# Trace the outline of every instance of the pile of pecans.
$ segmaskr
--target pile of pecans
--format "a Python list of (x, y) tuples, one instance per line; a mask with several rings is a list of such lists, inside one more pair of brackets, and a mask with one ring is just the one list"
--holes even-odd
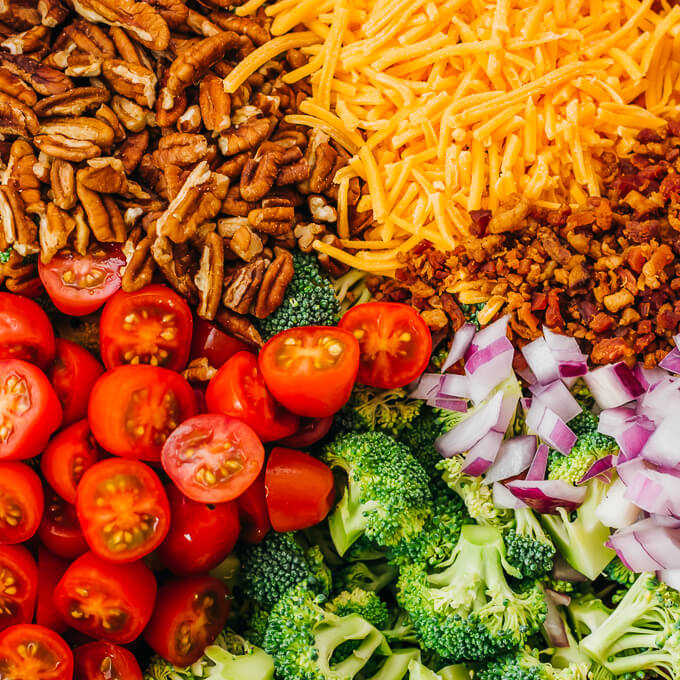
[[(228, 331), (254, 344), (262, 342), (249, 314), (263, 319), (277, 308), (293, 275), (292, 247), (310, 252), (315, 238), (339, 246), (335, 234), (337, 188), (332, 179), (350, 156), (324, 133), (284, 121), (312, 91), (305, 81), (288, 86), (281, 77), (306, 63), (305, 56), (294, 50), (260, 68), (235, 94), (226, 94), (221, 81), (243, 58), (270, 40), (269, 20), (262, 11), (253, 19), (227, 12), (228, 0), (146, 0), (0, 0), (0, 155), (3, 163), (0, 195), (0, 283), (13, 292), (35, 294), (41, 287), (31, 255), (38, 254), (47, 265), (57, 252), (68, 250), (84, 255), (103, 244), (120, 243), (127, 259), (122, 289), (133, 292), (155, 279), (164, 279), (196, 306), (199, 316), (216, 320)], [(357, 212), (363, 187), (354, 179), (348, 197), (350, 221), (356, 225), (370, 222), (372, 214)], [(322, 257), (323, 264), (337, 274), (337, 265)]]
[(594, 197), (574, 211), (566, 205), (558, 210), (543, 210), (518, 199), (495, 216), (485, 210), (473, 214), (477, 231), (474, 241), (452, 253), (441, 253), (425, 242), (409, 254), (395, 280), (372, 282), (377, 298), (408, 301), (418, 308), (433, 329), (458, 328), (465, 320), (458, 303), (482, 306), (477, 318), (483, 325), (503, 314), (511, 313), (510, 328), (519, 346), (541, 334), (541, 325), (579, 338), (594, 364), (639, 360), (649, 367), (656, 365), (674, 345), (673, 338), (680, 326), (680, 122), (672, 120), (664, 131), (642, 130), (631, 153), (621, 158), (605, 153), (599, 169), (605, 187), (602, 197)]

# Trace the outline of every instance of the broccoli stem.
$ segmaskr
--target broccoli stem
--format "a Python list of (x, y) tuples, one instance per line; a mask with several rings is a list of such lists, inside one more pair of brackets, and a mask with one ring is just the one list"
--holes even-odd
[(345, 493), (337, 505), (335, 510), (329, 517), (329, 529), (334, 544), (339, 555), (343, 556), (352, 545), (362, 536), (366, 529), (368, 523), (364, 512), (368, 509), (360, 501), (360, 493), (352, 484), (348, 484)]
[(395, 650), (386, 660), (377, 673), (371, 676), (367, 680), (395, 680), (404, 678), (409, 669), (411, 662), (419, 659), (420, 655), (420, 650), (414, 647), (409, 649)]

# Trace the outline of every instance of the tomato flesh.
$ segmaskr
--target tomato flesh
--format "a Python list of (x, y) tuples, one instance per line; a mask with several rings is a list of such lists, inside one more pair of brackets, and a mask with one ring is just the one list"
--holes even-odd
[(241, 539), (250, 544), (256, 544), (262, 541), (271, 528), (267, 507), (264, 481), (265, 471), (264, 468), (257, 478), (237, 499), (238, 508), (241, 525)]
[(133, 654), (123, 647), (104, 641), (99, 641), (86, 644), (76, 648), (74, 652), (75, 672), (74, 680), (142, 680), (142, 673), (139, 665)]
[(264, 448), (254, 431), (246, 424), (234, 418), (219, 414), (205, 414), (191, 418), (178, 427), (170, 436), (164, 445), (161, 460), (164, 469), (183, 494), (197, 502), (216, 503), (233, 500), (249, 487), (261, 470), (264, 462)]
[(63, 639), (53, 631), (43, 626), (32, 624), (19, 624), (8, 628), (0, 633), (0, 677), (4, 680), (71, 680), (73, 676), (73, 656), (71, 650)]
[(77, 512), (86, 540), (92, 551), (109, 560), (119, 562), (132, 562), (148, 554), (161, 544), (168, 531), (170, 520), (170, 510), (167, 497), (158, 477), (152, 469), (139, 461), (112, 458), (99, 462), (86, 471), (78, 487), (76, 504)]
[(35, 622), (53, 630), (58, 633), (64, 633), (68, 627), (54, 605), (53, 596), (56, 586), (70, 564), (71, 561), (55, 556), (42, 545), (38, 547), (38, 587)]
[(38, 584), (38, 568), (30, 552), (24, 546), (6, 545), (0, 545), (0, 630), (19, 623), (31, 623), (36, 600)]
[(103, 244), (97, 243), (84, 256), (67, 249), (60, 251), (46, 265), (39, 259), (38, 272), (41, 280), (54, 305), (65, 314), (77, 316), (90, 314), (100, 308), (121, 286), (121, 269), (126, 265), (126, 259), (119, 244)]
[(21, 359), (45, 368), (51, 363), (55, 355), (55, 339), (53, 329), (48, 317), (41, 307), (34, 301), (22, 296), (4, 292), (0, 292), (0, 360), (9, 359)]
[(294, 448), (307, 448), (319, 442), (327, 435), (331, 428), (333, 423), (333, 416), (328, 416), (324, 418), (305, 418), (301, 419), (301, 425), (299, 430), (294, 434), (284, 439), (278, 441), (278, 443), (284, 446)]
[(37, 531), (44, 508), (44, 497), (41, 483), (37, 474), (28, 466), (23, 463), (13, 462), (0, 462), (0, 543), (13, 544), (24, 542), (32, 537)]
[(45, 510), (38, 531), (38, 536), (43, 545), (54, 554), (65, 559), (73, 559), (83, 554), (89, 549), (81, 528), (74, 505), (68, 503), (58, 496), (52, 490), (47, 490), (47, 496)]
[(118, 292), (109, 301), (103, 311), (100, 323), (100, 337), (102, 360), (107, 368), (125, 364), (149, 364), (179, 371), (185, 368), (189, 356), (193, 324), (191, 312), (183, 298), (166, 286), (151, 285), (132, 293)]
[(432, 350), (432, 340), (430, 330), (420, 314), (410, 306), (402, 303), (370, 302), (358, 305), (347, 312), (340, 321), (340, 327), (352, 333), (359, 342), (361, 357), (357, 381), (370, 386), (386, 389), (404, 387), (420, 376), (428, 364)]

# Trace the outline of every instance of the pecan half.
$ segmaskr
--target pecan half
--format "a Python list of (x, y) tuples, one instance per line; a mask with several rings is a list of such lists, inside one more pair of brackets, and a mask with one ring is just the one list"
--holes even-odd
[(127, 130), (134, 133), (141, 132), (147, 125), (149, 120), (148, 116), (150, 112), (132, 101), (118, 95), (114, 95), (111, 101), (111, 107), (121, 123)]
[(188, 381), (194, 383), (194, 382), (203, 383), (210, 381), (217, 373), (217, 369), (211, 366), (208, 359), (205, 357), (199, 357), (191, 360), (186, 369), (182, 372), (182, 376)]
[(44, 120), (39, 124), (39, 131), (41, 135), (52, 137), (62, 136), (74, 140), (88, 142), (107, 149), (113, 144), (114, 136), (112, 128), (102, 121), (92, 117), (80, 116), (71, 118), (57, 117)]
[(127, 232), (122, 215), (114, 200), (109, 196), (102, 196), (86, 187), (76, 180), (76, 193), (85, 211), (90, 228), (99, 242), (124, 242)]
[(0, 134), (6, 134), (14, 136), (29, 137), (38, 133), (40, 125), (37, 117), (31, 108), (18, 99), (0, 92)]
[(198, 293), (190, 271), (179, 271), (179, 263), (175, 255), (172, 244), (169, 239), (163, 236), (157, 236), (154, 240), (151, 246), (151, 253), (157, 265), (172, 287), (194, 304), (198, 301)]
[(33, 110), (38, 117), (65, 116), (79, 116), (88, 111), (93, 109), (102, 104), (109, 101), (111, 94), (105, 87), (80, 87), (74, 88), (67, 92), (54, 95), (42, 99), (35, 105)]
[(227, 309), (222, 307), (218, 311), (215, 317), (215, 323), (225, 332), (251, 345), (258, 347), (263, 346), (263, 341), (261, 335), (252, 322), (246, 317), (235, 313)]
[(47, 96), (66, 92), (74, 87), (72, 80), (58, 70), (45, 65), (29, 56), (21, 55), (11, 55), (7, 53), (0, 53), (0, 65), (30, 84), (35, 91), (39, 94)]
[(87, 188), (98, 193), (113, 194), (125, 193), (127, 190), (127, 177), (122, 163), (119, 159), (112, 157), (99, 157), (101, 158), (92, 159), (87, 162), (87, 167), (79, 169), (77, 173), (77, 181)]
[(37, 95), (34, 90), (15, 74), (3, 67), (0, 67), (0, 91), (17, 99), (29, 107), (34, 107), (37, 101)]
[(37, 228), (35, 224), (26, 214), (25, 205), (18, 192), (10, 186), (0, 186), (0, 249), (5, 250), (11, 245), (20, 255), (25, 256), (39, 251), (39, 246), (37, 242)]
[(247, 201), (257, 201), (261, 199), (270, 191), (273, 186), (277, 176), (279, 168), (282, 162), (284, 151), (276, 149), (272, 149), (264, 152), (259, 159), (250, 159), (245, 165), (242, 172), (240, 180), (240, 190), (242, 198)]
[(12, 54), (28, 54), (39, 50), (45, 47), (45, 40), (49, 34), (48, 27), (42, 26), (35, 26), (21, 33), (14, 34), (1, 42), (0, 45)]
[(114, 143), (118, 144), (127, 138), (127, 134), (125, 129), (113, 110), (105, 104), (102, 104), (95, 113), (95, 117), (108, 125), (113, 130), (114, 136)]
[(190, 105), (185, 111), (177, 120), (177, 128), (180, 133), (195, 133), (200, 131), (202, 125), (202, 121), (200, 109), (198, 105)]
[(122, 277), (122, 289), (127, 292), (133, 292), (138, 290), (151, 283), (156, 266), (151, 251), (151, 247), (155, 237), (152, 235), (147, 235), (132, 246), (129, 240), (124, 244), (124, 253), (130, 248), (134, 248), (129, 258)]
[(223, 300), (224, 306), (239, 314), (246, 314), (257, 295), (264, 276), (265, 261), (262, 257), (250, 263), (239, 267), (226, 277), (224, 282), (225, 286)]
[(293, 278), (294, 272), (293, 257), (289, 251), (276, 248), (276, 256), (265, 272), (254, 309), (255, 316), (261, 319), (265, 318), (275, 311), (282, 303), (288, 286)]
[(262, 201), (262, 207), (249, 212), (248, 216), (248, 220), (250, 224), (255, 230), (276, 236), (282, 235), (288, 232), (293, 228), (295, 217), (294, 208), (287, 199), (271, 198)]
[(77, 140), (61, 135), (54, 134), (52, 135), (40, 135), (33, 138), (34, 145), (42, 152), (50, 156), (77, 163), (100, 155), (102, 151), (100, 147), (87, 141)]
[(32, 146), (24, 140), (15, 140), (12, 144), (4, 180), (6, 184), (17, 190), (28, 209), (42, 202), (39, 179), (37, 178), (34, 170), (37, 160)]
[(199, 295), (199, 304), (197, 312), (200, 317), (213, 320), (220, 304), (224, 275), (224, 241), (217, 233), (211, 232), (205, 239), (200, 259), (199, 270), (194, 279)]
[(185, 23), (188, 16), (188, 9), (183, 0), (147, 0), (148, 4), (156, 8), (171, 29), (180, 29)]
[(59, 207), (54, 202), (48, 202), (46, 210), (46, 223), (41, 225), (40, 234), (41, 260), (44, 264), (48, 264), (57, 252), (67, 244), (69, 237), (76, 227), (76, 221), (69, 213)]
[(239, 34), (247, 36), (255, 45), (260, 46), (266, 43), (271, 37), (269, 31), (254, 19), (247, 17), (242, 17), (218, 11), (214, 11), (210, 15), (211, 20), (226, 31), (232, 31)]
[(169, 164), (187, 167), (206, 159), (210, 154), (214, 153), (214, 146), (211, 150), (205, 135), (176, 132), (166, 135), (159, 140), (157, 149), (153, 154), (154, 163), (161, 169)]
[(116, 150), (115, 157), (120, 158), (123, 164), (124, 169), (127, 174), (132, 174), (137, 168), (149, 145), (149, 134), (147, 130), (134, 134), (128, 135), (126, 139), (120, 147)]
[(115, 56), (115, 47), (113, 42), (107, 33), (95, 23), (78, 18), (65, 28), (62, 35), (55, 44), (55, 48), (64, 48), (67, 50), (71, 50), (71, 45), (65, 43), (62, 45), (60, 41), (61, 37), (68, 39), (73, 44), (83, 53), (102, 58), (112, 57)]
[(268, 136), (272, 128), (272, 122), (267, 118), (253, 118), (239, 126), (231, 128), (224, 133), (219, 139), (218, 143), (221, 151), (224, 156), (232, 156), (255, 148)]
[(140, 64), (131, 63), (118, 59), (105, 59), (102, 65), (102, 75), (117, 93), (127, 98), (134, 100), (138, 105), (152, 109), (155, 103), (157, 79), (153, 72)]
[(64, 210), (70, 210), (76, 205), (75, 182), (75, 171), (72, 164), (61, 159), (54, 159), (51, 165), (50, 172), (51, 191), (55, 205)]
[(209, 74), (202, 79), (199, 89), (199, 103), (200, 111), (204, 126), (210, 131), (218, 134), (228, 129), (231, 125), (231, 96), (225, 92), (223, 85), (222, 80), (216, 76)]
[(38, 0), (37, 5), (38, 12), (40, 13), (42, 25), (52, 28), (65, 21), (69, 13), (66, 7), (58, 0)]

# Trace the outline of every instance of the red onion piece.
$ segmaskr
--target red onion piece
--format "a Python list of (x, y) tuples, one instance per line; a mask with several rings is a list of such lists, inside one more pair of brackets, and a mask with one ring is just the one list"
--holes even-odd
[(658, 364), (661, 368), (676, 374), (680, 374), (680, 350), (676, 347), (671, 350)]
[(641, 415), (643, 415), (658, 423), (665, 419), (668, 414), (680, 411), (680, 380), (675, 376), (671, 376), (667, 374), (665, 378), (661, 380), (651, 387), (637, 404), (637, 412)]
[(659, 470), (647, 464), (642, 459), (638, 458), (620, 465), (617, 469), (620, 478), (626, 487), (625, 498), (647, 512), (676, 518), (680, 518), (680, 477), (670, 473)]
[(430, 406), (446, 410), (461, 412), (463, 413), (467, 412), (468, 408), (467, 400), (453, 397), (439, 396), (432, 399), (428, 399), (426, 403)]
[(564, 622), (557, 607), (557, 603), (553, 599), (549, 593), (554, 591), (545, 590), (546, 597), (546, 617), (542, 625), (543, 630), (552, 647), (559, 648), (565, 648), (570, 646)]
[(499, 482), (494, 482), (492, 488), (492, 497), (494, 505), (498, 508), (505, 509), (518, 509), (528, 507), (523, 501), (513, 495), (504, 485)]
[(537, 480), (533, 481), (519, 480), (513, 480), (505, 485), (514, 495), (522, 500), (535, 511), (544, 514), (556, 514), (558, 508), (562, 507), (569, 511), (574, 510), (580, 506), (584, 499), (587, 491), (585, 487), (575, 487), (559, 480)]
[(484, 483), (488, 484), (504, 480), (519, 474), (528, 468), (536, 453), (537, 443), (536, 436), (526, 435), (516, 437), (503, 441), (493, 464), (486, 472)]
[(439, 389), (442, 377), (439, 373), (424, 373), (409, 392), (409, 397), (416, 399), (421, 399), (425, 400), (435, 397)]
[(672, 588), (676, 590), (680, 590), (680, 568), (675, 569), (666, 569), (657, 571), (656, 575), (659, 580)]
[(605, 409), (623, 405), (640, 397), (645, 391), (629, 367), (623, 362), (600, 367), (589, 372), (584, 377), (585, 381), (599, 407)]
[[(481, 348), (486, 347), (491, 344), (496, 340), (500, 338), (507, 337), (507, 329), (510, 317), (505, 315), (479, 331), (475, 335), (472, 343), (475, 350)], [(470, 353), (472, 353), (473, 348), (470, 348)]]
[(445, 372), (452, 366), (463, 358), (471, 343), (476, 333), (476, 329), (474, 325), (470, 323), (466, 323), (455, 333), (450, 350), (442, 366), (441, 371)]
[(576, 440), (576, 436), (561, 418), (553, 411), (536, 399), (533, 399), (526, 417), (526, 422), (528, 427), (553, 448), (567, 455), (573, 446)]
[(504, 336), (495, 340), (490, 344), (473, 352), (469, 353), (465, 365), (465, 372), (469, 379), (469, 387), (472, 400), (477, 404), (481, 403), (497, 385), (507, 379), (513, 372), (512, 365), (514, 350), (512, 343)]
[(640, 453), (641, 457), (651, 462), (664, 467), (672, 468), (680, 464), (680, 419), (675, 415), (670, 415), (670, 411), (669, 414), (657, 427), (646, 442)]
[(637, 539), (633, 530), (634, 525), (622, 531), (619, 531), (611, 535), (605, 545), (616, 552), (617, 555), (628, 569), (637, 573), (648, 571), (657, 571), (661, 566), (654, 560), (650, 556), (644, 549)]
[(537, 382), (541, 384), (547, 384), (560, 378), (558, 363), (550, 349), (544, 337), (540, 337), (520, 349)]
[(628, 423), (636, 416), (635, 411), (629, 407), (619, 406), (602, 410), (599, 415), (598, 432), (614, 437), (618, 435), (626, 428)]
[(627, 567), (633, 571), (638, 572), (680, 568), (680, 528), (666, 525), (653, 518), (647, 518), (636, 523), (627, 528), (612, 535), (608, 542), (608, 546), (614, 549)]
[(479, 476), (486, 472), (495, 460), (504, 437), (504, 433), (491, 430), (480, 439), (468, 452), (461, 470), (470, 476)]
[(526, 481), (544, 480), (546, 472), (549, 452), (549, 447), (542, 443), (537, 449), (530, 467), (525, 477)]
[(617, 462), (617, 456), (610, 454), (594, 462), (588, 470), (577, 483), (577, 485), (583, 484), (594, 478), (599, 477), (603, 481), (607, 483), (611, 483), (611, 472)]
[(450, 396), (459, 397), (467, 399), (471, 399), (470, 382), (468, 376), (456, 374), (449, 374), (442, 376), (438, 396)]
[(530, 389), (533, 396), (558, 415), (565, 423), (581, 413), (582, 409), (567, 387), (561, 380), (557, 380), (545, 385), (534, 385)]
[(637, 363), (633, 370), (634, 374), (642, 386), (646, 390), (653, 385), (654, 385), (666, 377), (667, 377), (667, 373), (662, 369), (655, 367), (650, 369), (644, 368), (642, 364)]
[(617, 437), (615, 437), (621, 452), (619, 459), (621, 463), (634, 458), (638, 456), (653, 432), (654, 422), (642, 416), (637, 416), (635, 420)]
[(639, 518), (641, 513), (639, 507), (626, 498), (626, 494), (627, 488), (621, 479), (616, 479), (609, 487), (605, 497), (600, 503), (595, 511), (595, 516), (603, 525), (611, 528), (620, 529), (627, 527), (635, 523)]

